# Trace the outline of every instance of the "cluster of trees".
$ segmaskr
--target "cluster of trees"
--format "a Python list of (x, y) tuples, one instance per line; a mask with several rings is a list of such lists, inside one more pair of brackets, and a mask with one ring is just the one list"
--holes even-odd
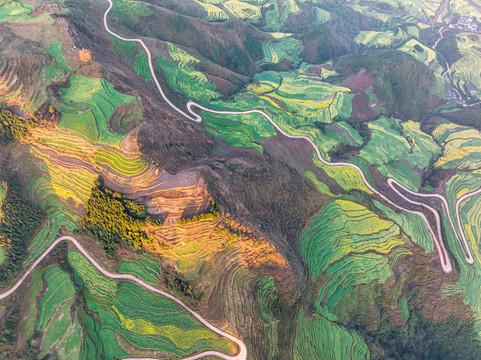
[(139, 248), (152, 245), (151, 241), (144, 230), (147, 224), (149, 223), (155, 226), (162, 226), (161, 220), (155, 220), (150, 218), (146, 213), (145, 207), (127, 199), (123, 194), (116, 193), (104, 187), (101, 181), (96, 181), (89, 200), (86, 207), (86, 212), (82, 220), (82, 225), (84, 229), (99, 241), (108, 257), (110, 258), (123, 241), (132, 246)]
[(6, 282), (15, 274), (22, 269), (22, 264), (27, 255), (26, 242), (33, 237), (36, 230), (41, 224), (43, 216), (41, 211), (32, 202), (22, 199), (19, 193), (18, 185), (16, 180), (12, 178), (3, 185), (7, 190), (1, 209), (3, 216), (0, 226), (0, 244), (8, 247), (6, 254), (7, 259), (0, 271), (0, 284)]
[(430, 109), (427, 104), (431, 103), (431, 92), (434, 85), (435, 77), (427, 66), (418, 62), (412, 57), (391, 51), (378, 51), (373, 54), (346, 57), (340, 61), (338, 65), (351, 69), (352, 73), (356, 73), (362, 68), (366, 69), (369, 75), (375, 77), (374, 89), (379, 98), (386, 103), (385, 107), (387, 111), (386, 116), (395, 116), (418, 121), (422, 119), (425, 114), (429, 113)]
[(179, 225), (183, 225), (209, 219), (213, 220), (217, 219), (220, 215), (220, 209), (218, 204), (214, 201), (212, 201), (212, 205), (209, 213), (194, 216), (194, 217), (186, 219), (181, 219), (177, 222)]
[(386, 318), (383, 318), (378, 330), (373, 332), (361, 331), (368, 343), (374, 344), (383, 350), (382, 356), (375, 352), (371, 353), (373, 359), (383, 358), (396, 359), (481, 359), (481, 344), (479, 343), (473, 319), (467, 321), (451, 316), (445, 321), (435, 324), (424, 317), (418, 310), (412, 309), (410, 318), (406, 327), (393, 327)]
[(35, 123), (33, 120), (26, 118), (22, 118), (16, 115), (8, 110), (0, 110), (0, 144), (8, 144), (24, 137), (27, 133), (29, 128), (33, 127)]

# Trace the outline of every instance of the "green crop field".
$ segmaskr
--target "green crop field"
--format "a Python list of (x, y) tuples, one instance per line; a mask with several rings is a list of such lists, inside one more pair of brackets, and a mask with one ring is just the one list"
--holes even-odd
[[(63, 94), (62, 99), (63, 104), (62, 109), (69, 108), (68, 113), (63, 114), (60, 126), (73, 130), (90, 139), (105, 145), (118, 146), (120, 142), (125, 136), (114, 134), (109, 127), (110, 120), (120, 105), (126, 105), (135, 101), (135, 97), (124, 95), (117, 92), (112, 85), (103, 79), (99, 78), (87, 78), (80, 75), (76, 75), (70, 78), (70, 87), (61, 90)], [(138, 111), (134, 111), (130, 114), (135, 117), (142, 116)], [(141, 119), (125, 119), (126, 123), (136, 122)], [(95, 119), (95, 127), (91, 119)]]
[(443, 151), (442, 155), (435, 164), (435, 166), (440, 168), (477, 169), (481, 167), (481, 133), (477, 130), (467, 127), (459, 126), (455, 124), (446, 122), (440, 125), (434, 130), (433, 135), (436, 140), (443, 144)]
[(365, 45), (370, 48), (377, 48), (390, 47), (394, 45), (398, 42), (402, 42), (406, 40), (409, 34), (405, 33), (400, 27), (395, 30), (381, 31), (361, 31), (354, 39), (358, 44)]
[[(137, 349), (148, 349), (166, 352), (181, 357), (197, 352), (215, 348), (230, 348), (227, 340), (219, 338), (209, 330), (205, 329), (198, 321), (173, 302), (156, 294), (150, 292), (137, 285), (129, 283), (120, 283), (110, 280), (99, 274), (87, 260), (77, 252), (69, 251), (69, 261), (88, 291), (87, 302), (89, 309), (98, 313), (100, 322), (100, 333), (109, 336), (116, 333)], [(144, 261), (136, 263), (142, 267), (143, 276), (151, 276), (144, 272), (152, 265)], [(113, 349), (118, 348), (118, 345), (113, 345)], [(105, 346), (106, 351), (110, 351), (109, 347)], [(130, 271), (133, 267), (127, 266)], [(134, 271), (140, 271), (138, 267)]]
[(205, 21), (220, 21), (227, 20), (229, 17), (227, 13), (216, 5), (214, 1), (214, 3), (210, 2), (207, 0), (195, 0), (198, 4), (202, 6), (207, 13), (207, 15), (202, 19)]
[(59, 124), (59, 128), (64, 128), (71, 129), (93, 141), (97, 141), (99, 136), (95, 119), (94, 115), (91, 111), (87, 111), (82, 113), (76, 114), (72, 114), (66, 113), (62, 114), (60, 123)]
[(452, 65), (450, 74), (453, 79), (453, 82), (460, 91), (464, 92), (467, 96), (476, 99), (481, 100), (481, 62), (480, 58), (481, 54), (481, 36), (477, 35), (461, 33), (456, 36), (458, 52), (460, 53), (460, 59)]
[(50, 16), (48, 13), (44, 13), (38, 16), (30, 16), (30, 14), (36, 9), (32, 6), (18, 1), (12, 0), (0, 0), (0, 23), (4, 22), (7, 23), (28, 24), (29, 23), (40, 22), (46, 24), (53, 24), (54, 20)]
[(317, 314), (313, 317), (308, 317), (301, 311), (298, 316), (297, 321), (297, 332), (294, 344), (294, 360), (313, 359), (328, 359), (335, 360), (350, 359), (355, 360), (370, 359), (370, 351), (360, 335), (353, 331), (346, 329), (322, 315)]
[(62, 70), (66, 72), (70, 72), (72, 70), (67, 64), (65, 58), (62, 53), (62, 46), (60, 42), (57, 41), (52, 43), (51, 44), (46, 50), (48, 54), (53, 56), (54, 60), (55, 60), (54, 65), (55, 66)]
[(274, 302), (277, 298), (275, 295), (277, 288), (274, 283), (272, 277), (262, 277), (256, 284), (256, 294), (258, 298), (259, 305), (258, 312), (261, 319), (266, 324), (269, 343), (270, 341), (268, 356), (267, 360), (273, 359), (279, 356), (278, 324), (272, 310), (274, 306)]
[[(365, 207), (349, 201), (337, 200), (327, 204), (322, 211), (312, 219), (302, 234), (300, 246), (300, 250), (309, 268), (312, 278), (317, 279), (322, 275), (322, 286), (319, 296), (318, 304), (326, 304), (327, 310), (343, 318), (352, 310), (357, 308), (358, 304), (355, 295), (357, 288), (367, 287), (371, 288), (377, 283), (383, 284), (393, 275), (390, 257), (396, 250), (404, 245), (400, 228), (392, 221), (382, 219)], [(373, 306), (367, 303), (362, 306)]]
[(148, 60), (144, 52), (143, 51), (137, 55), (136, 59), (135, 68), (135, 72), (139, 75), (148, 80), (149, 80), (151, 79), (151, 75), (150, 70), (148, 64)]
[(285, 60), (289, 61), (293, 66), (297, 66), (301, 63), (302, 59), (303, 44), (298, 40), (284, 34), (282, 34), (279, 40), (275, 42), (267, 42), (262, 44), (262, 47), (264, 55), (264, 59), (258, 62), (258, 65), (271, 64), (277, 64)]
[(135, 275), (144, 281), (153, 285), (158, 285), (161, 277), (160, 270), (160, 263), (158, 260), (148, 257), (144, 257), (136, 260), (130, 259), (126, 259), (120, 263), (119, 268), (119, 273), (126, 273)]
[(175, 91), (193, 98), (197, 101), (207, 102), (214, 99), (218, 99), (220, 95), (217, 91), (217, 87), (204, 76), (206, 75), (194, 69), (199, 60), (170, 43), (167, 43), (167, 54), (159, 54), (157, 58), (156, 63), (163, 71), (171, 87)]
[(256, 23), (260, 20), (262, 15), (261, 10), (258, 6), (252, 4), (246, 1), (233, 0), (229, 0), (225, 2), (224, 1), (223, 5), (227, 10), (236, 17), (242, 20), (249, 22)]
[(124, 0), (113, 0), (114, 8), (111, 14), (111, 16), (120, 20), (124, 20), (131, 23), (136, 23), (139, 17), (145, 17), (153, 13), (152, 12), (149, 7), (146, 3), (140, 1)]
[(39, 304), (39, 319), (37, 325), (37, 330), (44, 331), (55, 311), (66, 301), (72, 299), (75, 295), (75, 290), (70, 279), (69, 275), (62, 270), (57, 265), (46, 270), (44, 274), (44, 278), (47, 285), (47, 290), (43, 296)]
[(395, 119), (381, 118), (368, 124), (371, 134), (371, 139), (367, 145), (362, 149), (359, 155), (369, 163), (374, 166), (386, 177), (393, 177), (407, 187), (416, 190), (421, 186), (421, 173), (414, 170), (417, 169), (425, 170), (431, 159), (440, 153), (440, 149), (432, 137), (424, 133), (420, 129), (420, 124), (410, 121), (404, 122), (398, 124)]

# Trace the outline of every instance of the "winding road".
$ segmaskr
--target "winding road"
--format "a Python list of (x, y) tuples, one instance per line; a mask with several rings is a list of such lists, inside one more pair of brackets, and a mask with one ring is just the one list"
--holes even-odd
[[(420, 216), (425, 223), (433, 239), (441, 264), (442, 268), (445, 273), (450, 273), (453, 269), (449, 255), (445, 247), (442, 235), (441, 226), (441, 221), (438, 211), (429, 205), (409, 198), (400, 192), (397, 187), (412, 195), (422, 197), (435, 197), (442, 200), (451, 226), (465, 256), (466, 260), (470, 265), (474, 262), (473, 258), (462, 229), (459, 229), (463, 239), (463, 243), (461, 243), (454, 225), (447, 201), (443, 196), (436, 194), (421, 194), (409, 190), (393, 178), (388, 178), (388, 184), (394, 192), (407, 202), (418, 207), (422, 207), (433, 213), (436, 219), (437, 229), (437, 235), (434, 231), (427, 218), (423, 212), (409, 209), (395, 203), (377, 190), (367, 180), (362, 170), (356, 165), (344, 162), (332, 163), (324, 160), (319, 149), (309, 137), (297, 135), (290, 135), (280, 128), (277, 124), (268, 114), (261, 110), (256, 109), (244, 111), (221, 111), (213, 110), (192, 101), (188, 101), (186, 105), (188, 113), (184, 111), (171, 102), (164, 92), (157, 78), (153, 65), (151, 52), (142, 39), (138, 38), (126, 38), (113, 32), (108, 25), (108, 15), (113, 6), (112, 0), (106, 0), (109, 4), (109, 8), (105, 11), (103, 19), (104, 25), (107, 32), (121, 40), (129, 42), (135, 42), (140, 44), (144, 50), (147, 56), (150, 72), (158, 90), (162, 98), (170, 107), (183, 116), (188, 119), (195, 122), (202, 122), (202, 116), (194, 111), (195, 109), (216, 114), (231, 115), (258, 114), (262, 116), (281, 134), (286, 137), (293, 139), (303, 139), (311, 144), (320, 162), (328, 166), (345, 166), (353, 168), (358, 172), (367, 188), (386, 202), (392, 206), (402, 211)], [(457, 223), (460, 223), (459, 216), (457, 212), (458, 219)]]
[(240, 350), (236, 356), (229, 356), (216, 351), (208, 351), (183, 359), (186, 360), (194, 360), (209, 356), (215, 356), (227, 360), (245, 360), (247, 357), (247, 349), (245, 345), (241, 340), (226, 332), (212, 325), (196, 312), (192, 310), (183, 302), (174, 296), (164, 291), (158, 289), (146, 283), (134, 275), (128, 274), (115, 274), (108, 271), (101, 267), (97, 261), (83, 248), (77, 240), (70, 236), (62, 236), (52, 243), (37, 259), (26, 271), (13, 287), (0, 295), (0, 300), (9, 296), (17, 290), (27, 277), (37, 266), (59, 243), (64, 241), (72, 243), (78, 250), (100, 273), (109, 278), (117, 280), (131, 281), (151, 291), (169, 299), (179, 305), (193, 316), (206, 327), (218, 335), (224, 337), (237, 344)]

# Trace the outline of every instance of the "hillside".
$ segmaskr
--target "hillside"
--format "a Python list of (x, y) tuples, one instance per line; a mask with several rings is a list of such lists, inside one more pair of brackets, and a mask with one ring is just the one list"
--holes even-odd
[(481, 358), (480, 226), (481, 78), (481, 8), (471, 1), (305, 0), (52, 0), (0, 0), (0, 359), (181, 359), (185, 358), (264, 359), (468, 359)]

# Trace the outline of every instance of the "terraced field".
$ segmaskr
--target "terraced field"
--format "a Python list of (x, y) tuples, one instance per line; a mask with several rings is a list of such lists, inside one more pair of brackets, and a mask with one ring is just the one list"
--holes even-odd
[(451, 66), (450, 74), (456, 87), (467, 96), (471, 98), (481, 100), (481, 62), (480, 58), (481, 54), (481, 36), (473, 34), (459, 33), (461, 34), (456, 35), (457, 48), (461, 58)]
[[(100, 324), (99, 332), (103, 340), (105, 351), (110, 353), (108, 358), (127, 349), (140, 355), (148, 351), (161, 351), (181, 357), (210, 349), (217, 349), (228, 354), (234, 354), (236, 350), (234, 346), (225, 339), (220, 338), (210, 331), (206, 329), (196, 320), (177, 305), (165, 298), (159, 297), (136, 285), (129, 283), (120, 283), (106, 279), (97, 273), (91, 264), (77, 252), (69, 251), (69, 261), (84, 284), (88, 292), (87, 297), (87, 306), (93, 311), (98, 312)], [(119, 337), (119, 342), (115, 341), (114, 335)]]
[[(374, 0), (369, 7), (369, 3), (363, 0), (351, 0), (352, 8), (362, 14), (367, 15), (375, 19), (380, 20), (386, 23), (395, 23), (396, 20), (399, 21), (416, 23), (420, 22), (426, 24), (431, 24), (443, 0), (428, 1), (430, 0), (420, 0), (410, 1), (404, 0), (400, 1), (384, 0)], [(439, 21), (443, 15), (447, 14), (447, 8), (440, 15)]]
[(368, 124), (371, 134), (371, 139), (367, 145), (361, 150), (359, 156), (366, 160), (370, 164), (374, 166), (387, 178), (392, 177), (410, 189), (417, 191), (421, 185), (422, 175), (433, 157), (437, 156), (440, 152), (440, 148), (431, 137), (420, 130), (420, 124), (410, 121), (398, 124), (395, 119), (381, 118)]
[(311, 359), (329, 359), (338, 360), (345, 359), (370, 359), (370, 351), (360, 335), (353, 331), (349, 331), (337, 324), (335, 315), (331, 314), (331, 320), (323, 315), (316, 314), (314, 318), (308, 317), (301, 311), (298, 316), (297, 321), (297, 333), (294, 345), (294, 360)]
[[(341, 123), (343, 119), (349, 119), (352, 110), (350, 89), (319, 81), (325, 76), (330, 76), (329, 71), (325, 74), (307, 73), (308, 69), (302, 68), (296, 72), (284, 73), (263, 72), (255, 76), (255, 82), (248, 87), (246, 92), (240, 94), (231, 101), (219, 103), (215, 102), (210, 103), (210, 107), (237, 111), (254, 109), (261, 107), (268, 111), (279, 126), (292, 135), (301, 135), (310, 137), (322, 151), (326, 153), (331, 150), (341, 142), (355, 144), (361, 141), (358, 133), (347, 124)], [(217, 137), (223, 138), (230, 144), (234, 146), (252, 148), (262, 152), (262, 148), (256, 142), (263, 138), (275, 135), (273, 127), (262, 117), (256, 114), (223, 116), (207, 112), (201, 112), (208, 132)], [(332, 124), (336, 120), (336, 125), (322, 132), (319, 124)]]
[[(303, 232), (300, 245), (300, 250), (308, 266), (313, 279), (318, 279), (322, 285), (319, 295), (318, 306), (326, 307), (326, 311), (334, 313), (343, 321), (350, 312), (355, 311), (359, 308), (358, 297), (354, 295), (361, 291), (372, 291), (375, 284), (383, 284), (393, 275), (392, 268), (397, 257), (396, 253), (401, 250), (405, 254), (411, 252), (404, 248), (404, 241), (401, 235), (401, 229), (392, 221), (382, 219), (362, 205), (343, 200), (336, 200), (328, 203), (320, 213), (313, 218)], [(375, 306), (368, 301), (362, 305), (367, 309)]]
[(395, 30), (381, 31), (361, 31), (354, 39), (356, 43), (360, 44), (365, 45), (370, 48), (378, 48), (389, 47), (393, 46), (397, 43), (405, 41), (409, 35), (404, 31), (400, 27)]
[[(125, 136), (115, 134), (110, 130), (109, 125), (110, 120), (115, 111), (122, 105), (126, 105), (137, 100), (135, 97), (123, 95), (114, 90), (114, 86), (100, 78), (87, 78), (80, 75), (76, 75), (70, 78), (70, 87), (62, 89), (63, 94), (62, 98), (62, 102), (59, 107), (63, 114), (61, 118), (60, 127), (71, 129), (88, 138), (101, 144), (118, 147), (121, 141)], [(136, 70), (142, 71), (142, 64), (140, 67), (136, 66)], [(140, 121), (140, 119), (136, 119), (133, 121)], [(139, 58), (142, 59), (141, 53)]]
[(44, 13), (37, 16), (28, 16), (33, 13), (35, 9), (33, 6), (26, 4), (13, 0), (0, 0), (0, 22), (15, 23), (25, 24), (41, 22), (47, 24), (52, 24), (54, 21), (48, 13)]
[(220, 97), (220, 93), (217, 92), (217, 87), (213, 83), (209, 81), (203, 73), (194, 69), (199, 60), (177, 47), (170, 43), (167, 43), (167, 52), (164, 54), (159, 54), (157, 58), (156, 63), (163, 71), (172, 89), (179, 93), (186, 95), (193, 98), (197, 101), (206, 102)]
[(264, 59), (257, 63), (261, 66), (267, 64), (278, 64), (281, 62), (286, 60), (290, 62), (293, 66), (297, 67), (301, 63), (302, 59), (302, 52), (304, 47), (301, 41), (295, 39), (286, 34), (280, 33), (272, 33), (272, 36), (279, 37), (278, 41), (274, 42), (267, 42), (262, 44), (262, 47), (264, 55)]
[(113, 0), (115, 6), (112, 12), (112, 17), (132, 23), (136, 23), (139, 17), (145, 17), (151, 14), (152, 12), (149, 7), (146, 3), (140, 1), (124, 0)]
[(81, 342), (81, 328), (76, 316), (72, 322), (71, 315), (71, 309), (75, 294), (75, 290), (69, 275), (62, 270), (58, 266), (54, 266), (47, 269), (44, 274), (44, 278), (47, 285), (47, 289), (42, 298), (39, 304), (39, 308), (38, 321), (36, 327), (37, 331), (42, 332), (42, 347), (41, 356), (45, 356), (50, 350), (53, 347), (56, 354), (60, 357), (79, 359), (79, 354)]
[(450, 168), (465, 169), (477, 169), (481, 167), (481, 160), (480, 156), (481, 148), (481, 135), (479, 131), (472, 128), (457, 125), (452, 123), (447, 122), (440, 125), (434, 130), (433, 135), (436, 140), (443, 144), (443, 153), (434, 166), (446, 169)]

